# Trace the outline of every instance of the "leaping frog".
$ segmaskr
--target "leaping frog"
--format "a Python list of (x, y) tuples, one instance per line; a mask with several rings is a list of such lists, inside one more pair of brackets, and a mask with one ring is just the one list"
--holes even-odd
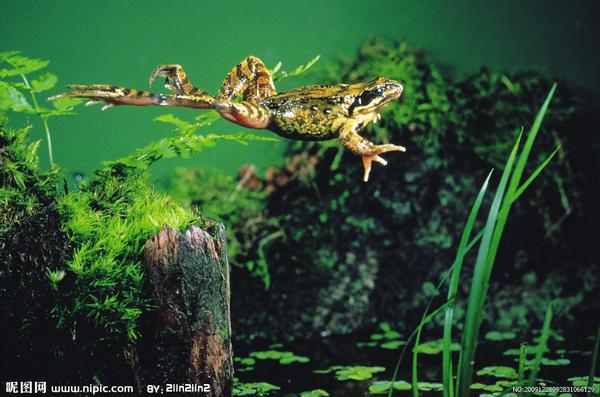
[[(115, 105), (156, 106), (174, 106), (198, 109), (214, 109), (225, 119), (245, 127), (270, 130), (285, 138), (308, 141), (338, 138), (343, 146), (355, 154), (362, 157), (364, 169), (364, 182), (368, 181), (372, 162), (388, 164), (379, 154), (392, 151), (405, 151), (404, 147), (391, 144), (376, 145), (358, 134), (369, 122), (376, 122), (381, 118), (380, 113), (386, 105), (400, 96), (404, 86), (393, 80), (381, 77), (368, 83), (307, 86), (277, 95), (271, 74), (262, 61), (256, 57), (250, 55), (233, 68), (226, 76), (218, 94), (214, 96), (192, 85), (182, 67), (176, 64), (159, 65), (152, 73), (149, 80), (150, 85), (158, 77), (165, 78), (165, 85), (173, 94), (154, 93), (109, 85), (68, 85), (73, 91), (54, 96), (50, 100), (65, 97), (78, 97), (91, 99), (88, 103), (105, 102), (104, 110)], [(243, 101), (236, 102), (236, 98), (241, 94)]]

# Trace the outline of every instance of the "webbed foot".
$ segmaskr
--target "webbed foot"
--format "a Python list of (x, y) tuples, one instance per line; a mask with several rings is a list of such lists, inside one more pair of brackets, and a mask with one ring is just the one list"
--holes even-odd
[(85, 105), (91, 105), (97, 103), (105, 103), (101, 110), (105, 110), (116, 105), (151, 106), (151, 105), (162, 106), (175, 106), (199, 109), (209, 109), (213, 108), (214, 97), (204, 93), (198, 94), (189, 94), (182, 95), (153, 93), (134, 89), (126, 88), (103, 84), (97, 84), (93, 85), (67, 85), (72, 91), (50, 97), (49, 100), (55, 100), (61, 98), (88, 98), (89, 100)]
[(178, 94), (183, 95), (192, 93), (196, 89), (189, 81), (186, 74), (181, 66), (177, 64), (167, 64), (163, 65), (159, 65), (151, 74), (149, 80), (149, 86), (153, 83), (156, 78), (161, 77), (165, 78), (164, 87)]
[(387, 161), (378, 155), (390, 151), (400, 151), (405, 152), (407, 148), (397, 145), (387, 144), (383, 145), (375, 146), (372, 152), (377, 154), (362, 155), (363, 164), (364, 168), (364, 175), (363, 179), (365, 183), (368, 181), (371, 170), (371, 165), (373, 161), (377, 162), (383, 165), (387, 165)]
[(85, 104), (88, 106), (99, 103), (104, 103), (104, 105), (101, 109), (103, 111), (118, 104), (125, 103), (123, 99), (131, 95), (135, 97), (139, 91), (105, 84), (93, 84), (89, 85), (68, 85), (66, 87), (75, 91), (67, 92), (47, 98), (51, 101), (61, 98), (86, 98), (91, 99)]

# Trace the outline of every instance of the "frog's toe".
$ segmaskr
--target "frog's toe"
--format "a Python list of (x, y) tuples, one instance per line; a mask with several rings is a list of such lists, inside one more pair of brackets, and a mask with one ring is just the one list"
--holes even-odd
[(364, 169), (364, 179), (363, 177), (364, 183), (368, 181), (371, 170), (371, 166), (373, 161), (377, 162), (383, 165), (387, 165), (387, 161), (381, 157), (377, 155), (372, 155), (370, 156), (362, 156), (363, 163)]
[(160, 65), (152, 72), (149, 78), (149, 86), (152, 86), (153, 82), (157, 79), (155, 78), (161, 77), (165, 78), (165, 85), (168, 84), (169, 78), (170, 76), (174, 71), (171, 65)]

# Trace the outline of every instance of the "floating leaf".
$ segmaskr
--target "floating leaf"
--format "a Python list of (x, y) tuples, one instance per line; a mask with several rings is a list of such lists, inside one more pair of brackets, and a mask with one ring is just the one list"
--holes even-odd
[(392, 388), (395, 390), (400, 390), (404, 391), (412, 389), (412, 385), (406, 381), (401, 380), (393, 382), (390, 381), (376, 381), (372, 383), (369, 387), (369, 394), (381, 394), (388, 393)]
[(482, 376), (488, 375), (489, 376), (499, 377), (503, 378), (514, 379), (518, 378), (518, 374), (514, 368), (505, 366), (489, 366), (477, 371), (477, 375)]
[[(543, 352), (547, 352), (550, 350), (545, 346), (536, 345), (530, 346), (528, 344), (526, 354), (529, 355), (534, 355), (538, 353), (538, 351), (543, 350)], [(510, 356), (519, 356), (520, 354), (520, 349), (509, 349), (504, 352), (503, 351), (503, 355)]]
[(565, 358), (562, 358), (552, 359), (544, 357), (545, 358), (542, 358), (541, 364), (547, 366), (561, 366), (570, 364), (570, 360)]
[(280, 390), (280, 387), (266, 382), (240, 383), (236, 382), (234, 384), (233, 396), (264, 396), (270, 394), (270, 392)]
[(247, 366), (255, 365), (256, 361), (254, 358), (248, 357), (236, 357), (235, 356), (234, 361), (242, 365), (249, 365)]
[(497, 341), (510, 340), (515, 338), (516, 334), (513, 332), (489, 331), (491, 332), (486, 333), (485, 338), (486, 339), (492, 341)]
[(46, 91), (51, 89), (55, 86), (58, 81), (57, 76), (52, 73), (48, 72), (43, 74), (38, 78), (31, 81), (31, 85), (35, 93)]
[(357, 342), (356, 345), (358, 347), (374, 347), (378, 346), (378, 343), (376, 341), (373, 341), (369, 342)]
[(385, 367), (375, 366), (370, 367), (364, 366), (341, 366), (333, 366), (327, 369), (323, 370), (317, 370), (313, 372), (320, 374), (324, 374), (332, 372), (335, 372), (336, 379), (341, 380), (355, 380), (359, 381), (368, 379), (372, 378), (373, 374), (376, 373), (385, 371)]
[(279, 363), (285, 365), (297, 362), (298, 363), (306, 363), (310, 361), (308, 357), (296, 355), (292, 352), (287, 351), (269, 350), (265, 350), (267, 351), (251, 352), (250, 356), (260, 360), (265, 360), (270, 359), (279, 361)]
[(496, 384), (492, 385), (488, 385), (480, 383), (474, 383), (471, 385), (471, 389), (478, 390), (483, 390), (493, 392), (500, 392), (504, 390), (504, 388)]
[(392, 341), (389, 341), (381, 344), (380, 347), (386, 349), (394, 350), (400, 348), (398, 347), (406, 345), (407, 342), (405, 341), (396, 340)]
[(443, 390), (443, 386), (441, 383), (431, 382), (418, 382), (417, 386), (419, 390), (424, 391), (441, 391)]
[[(571, 377), (567, 379), (568, 381), (572, 382), (573, 386), (578, 387), (586, 387), (588, 382), (589, 377), (587, 376), (579, 376), (577, 377)], [(594, 385), (593, 385), (595, 389), (600, 389), (600, 377), (594, 377), (593, 380)]]
[(301, 392), (300, 397), (327, 397), (331, 395), (326, 391), (321, 389), (320, 389), (313, 389), (315, 390)]
[[(436, 340), (430, 341), (419, 344), (414, 350), (418, 353), (421, 353), (431, 355), (435, 355), (441, 353), (443, 349), (443, 341), (440, 339)], [(457, 343), (452, 343), (450, 349), (452, 351), (459, 351), (461, 346)]]

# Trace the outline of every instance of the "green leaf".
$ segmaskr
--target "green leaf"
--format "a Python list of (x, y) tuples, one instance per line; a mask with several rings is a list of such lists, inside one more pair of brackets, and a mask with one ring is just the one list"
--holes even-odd
[(441, 383), (431, 382), (418, 382), (418, 386), (419, 390), (424, 391), (441, 391), (443, 390), (443, 386)]
[[(318, 55), (305, 64), (299, 66), (291, 72), (282, 71), (277, 75), (273, 75), (273, 80), (276, 81), (282, 80), (287, 78), (296, 76), (303, 73), (310, 68), (320, 59), (320, 55)], [(279, 68), (277, 66), (277, 71)]]
[(371, 341), (373, 342), (357, 342), (356, 345), (358, 347), (375, 347), (379, 344), (375, 341)]
[(156, 121), (171, 124), (175, 126), (177, 130), (182, 132), (186, 132), (190, 131), (193, 127), (193, 125), (187, 122), (176, 117), (173, 114), (169, 113), (168, 114), (164, 114), (157, 117), (153, 120)]
[(380, 347), (384, 349), (388, 349), (393, 350), (397, 349), (401, 346), (406, 345), (407, 342), (406, 341), (394, 340), (393, 341), (389, 341), (381, 344)]
[(563, 358), (553, 359), (545, 358), (545, 357), (541, 359), (541, 364), (547, 366), (561, 366), (570, 364), (570, 360), (568, 359)]
[(85, 101), (81, 98), (70, 98), (67, 97), (63, 98), (59, 98), (55, 100), (52, 101), (52, 103), (55, 108), (56, 109), (60, 111), (69, 111), (75, 106), (84, 102)]
[(0, 78), (23, 75), (45, 68), (48, 65), (49, 61), (37, 59), (32, 59), (19, 54), (17, 51), (9, 51), (0, 53), (0, 63), (8, 63), (13, 68), (7, 69), (0, 69)]
[(267, 350), (265, 351), (251, 352), (250, 355), (252, 357), (261, 360), (265, 360), (269, 359), (278, 360), (280, 364), (286, 365), (293, 363), (306, 363), (310, 361), (308, 357), (296, 355), (292, 352), (287, 351)]
[(234, 385), (233, 396), (264, 396), (270, 394), (270, 392), (280, 390), (280, 387), (266, 382), (262, 382), (242, 383), (235, 382)]
[(486, 333), (485, 338), (486, 339), (492, 341), (500, 341), (514, 339), (517, 335), (513, 332), (489, 331), (491, 332)]
[(477, 375), (482, 376), (491, 376), (510, 379), (517, 379), (518, 377), (517, 371), (513, 367), (499, 366), (489, 366), (477, 371)]
[(33, 88), (34, 92), (38, 93), (52, 89), (56, 84), (58, 80), (57, 76), (52, 73), (48, 72), (43, 74), (39, 77), (31, 81), (31, 85)]
[(321, 389), (320, 389), (316, 389), (314, 390), (301, 392), (300, 397), (327, 397), (331, 395), (326, 391)]
[(343, 381), (344, 380), (353, 380), (357, 381), (366, 380), (372, 378), (373, 374), (376, 373), (385, 371), (385, 367), (375, 366), (370, 367), (364, 366), (334, 366), (324, 370), (318, 370), (314, 371), (315, 373), (324, 374), (332, 372), (335, 372), (336, 379)]
[(13, 86), (7, 86), (9, 87), (0, 88), (0, 110), (11, 109), (16, 112), (20, 112), (35, 113), (34, 109), (31, 106), (27, 101), (24, 95)]
[[(443, 342), (440, 338), (439, 340), (435, 340), (426, 342), (420, 344), (414, 349), (417, 353), (421, 353), (431, 355), (435, 355), (440, 353), (443, 349)], [(459, 351), (461, 346), (457, 343), (452, 343), (450, 347), (450, 351)]]
[(399, 380), (392, 383), (391, 381), (376, 381), (372, 383), (369, 387), (369, 394), (384, 394), (388, 392), (392, 389), (396, 390), (403, 391), (411, 390), (412, 388), (411, 384), (403, 380)]

